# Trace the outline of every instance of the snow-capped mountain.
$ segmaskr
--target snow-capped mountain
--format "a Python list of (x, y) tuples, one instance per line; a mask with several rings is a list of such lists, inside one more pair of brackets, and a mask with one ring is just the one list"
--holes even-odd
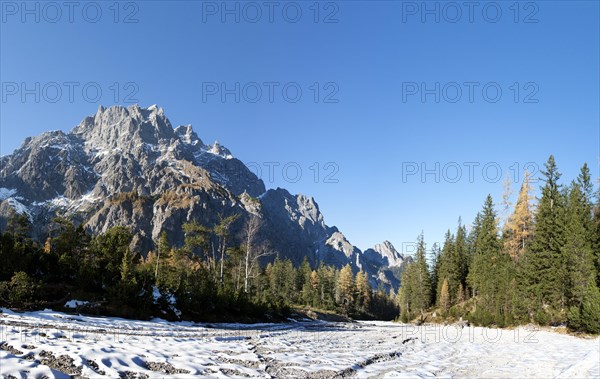
[(16, 212), (27, 214), (34, 227), (35, 238), (45, 238), (49, 219), (58, 214), (66, 215), (83, 224), (93, 233), (104, 232), (113, 225), (129, 226), (135, 233), (134, 244), (143, 251), (149, 251), (162, 232), (166, 232), (171, 243), (178, 245), (183, 243), (182, 223), (194, 220), (207, 225), (215, 224), (219, 215), (240, 214), (243, 219), (252, 214), (260, 215), (264, 221), (261, 235), (274, 251), (298, 264), (307, 256), (313, 267), (322, 262), (340, 267), (350, 263), (355, 270), (364, 269), (371, 275), (373, 284), (397, 288), (398, 282), (391, 273), (390, 268), (402, 266), (405, 260), (388, 241), (364, 252), (353, 246), (337, 228), (327, 226), (315, 200), (303, 195), (293, 195), (281, 188), (266, 190), (264, 183), (227, 149), (216, 142), (211, 145), (204, 143), (189, 125), (173, 128), (162, 108), (155, 106), (144, 108), (135, 105), (128, 107), (115, 106), (108, 108), (100, 107), (95, 115), (87, 117), (68, 133), (53, 131), (27, 138), (12, 154), (0, 158), (0, 227), (5, 228), (8, 219)]

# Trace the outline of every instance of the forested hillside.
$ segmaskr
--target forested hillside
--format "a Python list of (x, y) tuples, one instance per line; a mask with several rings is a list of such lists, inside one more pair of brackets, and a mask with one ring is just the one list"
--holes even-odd
[(292, 306), (313, 308), (340, 313), (354, 317), (392, 319), (399, 313), (392, 297), (382, 290), (372, 290), (366, 272), (353, 273), (349, 264), (340, 269), (325, 265), (312, 269), (307, 259), (297, 269), (289, 259), (276, 259), (262, 268), (258, 261), (269, 254), (254, 244), (257, 219), (251, 219), (245, 226), (244, 245), (232, 245), (230, 228), (236, 217), (222, 217), (218, 224), (211, 227), (194, 223), (183, 224), (182, 229), (185, 234), (185, 245), (178, 248), (170, 246), (165, 233), (157, 243), (157, 250), (149, 252), (131, 251), (132, 232), (124, 227), (113, 227), (105, 233), (95, 236), (88, 234), (82, 226), (76, 227), (71, 221), (64, 218), (54, 218), (46, 243), (41, 244), (30, 238), (31, 232), (28, 217), (21, 215), (11, 219), (1, 236), (0, 259), (0, 305), (23, 309), (50, 307), (61, 309), (68, 299), (75, 299), (86, 302), (77, 309), (82, 312), (138, 318), (157, 316), (172, 319), (227, 321), (285, 320), (291, 313)]
[(432, 246), (433, 259), (428, 261), (423, 236), (419, 238), (419, 247), (415, 261), (403, 274), (402, 286), (398, 294), (402, 319), (406, 321), (416, 318), (424, 321), (427, 310), (437, 317), (466, 318), (478, 324), (505, 326), (534, 322), (544, 325), (566, 324), (573, 330), (600, 334), (600, 192), (594, 193), (589, 167), (585, 164), (576, 179), (566, 184), (562, 182), (554, 157), (550, 156), (542, 173), (540, 197), (534, 202), (529, 175), (525, 176), (512, 213), (505, 219), (499, 219), (492, 198), (489, 194), (470, 228), (460, 222), (455, 232), (447, 231), (441, 251), (437, 245)]

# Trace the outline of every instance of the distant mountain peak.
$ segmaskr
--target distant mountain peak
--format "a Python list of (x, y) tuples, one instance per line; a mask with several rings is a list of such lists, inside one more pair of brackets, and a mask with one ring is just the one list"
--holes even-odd
[(174, 129), (175, 133), (183, 143), (193, 146), (204, 146), (204, 143), (202, 141), (194, 131), (191, 125), (181, 125)]
[(365, 250), (364, 254), (366, 258), (371, 261), (376, 262), (379, 264), (384, 264), (390, 267), (397, 267), (402, 266), (406, 259), (402, 254), (398, 252), (390, 241), (386, 240), (379, 244), (376, 244), (373, 248)]
[(223, 146), (220, 145), (218, 141), (214, 141), (216, 142), (207, 150), (211, 153), (222, 157), (226, 159), (231, 159), (234, 157), (233, 156), (229, 150)]
[(403, 264), (405, 259), (403, 255), (397, 251), (391, 242), (386, 239), (383, 243), (374, 245), (374, 250), (381, 254), (381, 256), (388, 259), (388, 266), (399, 266)]

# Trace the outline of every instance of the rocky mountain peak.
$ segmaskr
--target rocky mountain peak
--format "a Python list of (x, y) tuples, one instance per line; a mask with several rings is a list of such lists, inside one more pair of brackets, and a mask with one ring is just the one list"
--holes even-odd
[(350, 258), (357, 254), (358, 254), (358, 249), (349, 242), (343, 233), (337, 231), (332, 233), (325, 243), (337, 251), (342, 253), (348, 258)]
[(205, 145), (202, 141), (194, 131), (191, 125), (181, 125), (174, 129), (175, 133), (180, 140), (184, 143), (188, 145), (193, 146), (203, 147)]
[(401, 266), (404, 262), (405, 259), (403, 255), (398, 252), (392, 244), (391, 242), (386, 240), (383, 243), (374, 245), (374, 250), (378, 252), (383, 258), (387, 259), (389, 267), (397, 266)]
[(86, 140), (88, 144), (96, 148), (121, 149), (127, 150), (132, 149), (141, 143), (156, 145), (160, 143), (167, 143), (176, 137), (174, 130), (161, 107), (154, 106), (147, 108), (142, 108), (137, 105), (133, 105), (128, 107), (114, 106), (107, 108), (100, 106), (94, 116), (87, 117), (77, 126), (73, 129), (72, 133)]
[(208, 151), (213, 154), (216, 155), (220, 156), (226, 159), (231, 159), (234, 157), (233, 156), (229, 150), (223, 146), (220, 145), (218, 141), (214, 141), (216, 142), (211, 146), (209, 146)]
[(365, 250), (364, 255), (367, 260), (374, 262), (381, 265), (385, 264), (390, 267), (400, 267), (405, 261), (405, 257), (395, 249), (391, 242), (387, 240), (379, 244), (376, 244), (373, 248)]

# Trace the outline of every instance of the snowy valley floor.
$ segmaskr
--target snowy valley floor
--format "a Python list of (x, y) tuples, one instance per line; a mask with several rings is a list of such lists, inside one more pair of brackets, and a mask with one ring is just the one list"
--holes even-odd
[(592, 378), (600, 376), (600, 338), (586, 339), (545, 331), (522, 328), (511, 330), (433, 326), (418, 327), (387, 322), (332, 323), (322, 322), (292, 322), (285, 324), (257, 324), (253, 325), (174, 323), (158, 320), (149, 322), (72, 315), (51, 311), (19, 313), (4, 310), (0, 315), (0, 376), (4, 378), (79, 377), (135, 378), (194, 377), (202, 376), (214, 378), (248, 377), (277, 378), (293, 377), (324, 378), (354, 377), (358, 378), (463, 377), (483, 378), (487, 377), (518, 378), (528, 377), (559, 378)]

